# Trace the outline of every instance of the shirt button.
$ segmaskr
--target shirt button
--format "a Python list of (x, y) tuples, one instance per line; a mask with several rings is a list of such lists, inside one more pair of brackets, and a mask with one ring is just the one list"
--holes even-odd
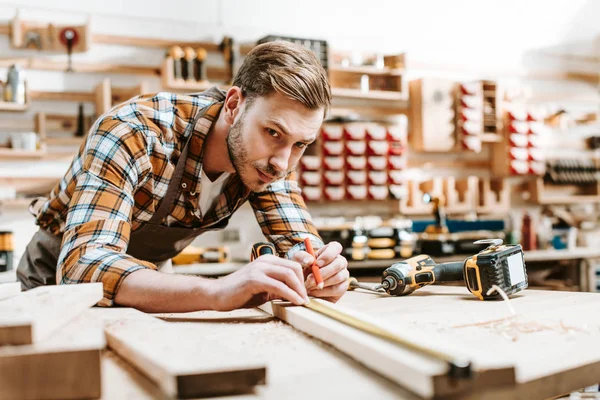
[(181, 186), (184, 190), (185, 189), (187, 188), (187, 184), (186, 183), (182, 183)]

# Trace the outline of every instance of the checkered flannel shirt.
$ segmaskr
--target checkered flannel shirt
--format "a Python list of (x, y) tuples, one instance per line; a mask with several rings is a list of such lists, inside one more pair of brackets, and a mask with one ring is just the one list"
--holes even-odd
[(66, 174), (52, 191), (48, 199), (43, 205), (36, 221), (39, 226), (56, 235), (62, 235), (62, 246), (58, 261), (57, 282), (63, 284), (90, 282), (104, 282), (104, 298), (98, 305), (111, 306), (118, 288), (127, 275), (142, 268), (157, 269), (152, 263), (132, 257), (126, 253), (130, 235), (150, 220), (166, 192), (175, 168), (175, 164), (185, 144), (185, 129), (204, 108), (209, 108), (193, 129), (187, 160), (178, 197), (174, 208), (162, 223), (169, 226), (196, 228), (208, 227), (228, 217), (246, 201), (250, 202), (263, 233), (276, 247), (279, 253), (289, 258), (299, 250), (304, 250), (303, 239), (309, 236), (317, 248), (323, 244), (307, 210), (294, 176), (272, 184), (263, 193), (251, 193), (241, 182), (237, 175), (233, 175), (225, 186), (214, 208), (204, 216), (199, 213), (197, 205), (202, 165), (202, 145), (212, 124), (218, 117), (225, 94), (216, 88), (196, 95), (183, 95), (164, 93), (138, 96), (114, 108), (96, 121)]

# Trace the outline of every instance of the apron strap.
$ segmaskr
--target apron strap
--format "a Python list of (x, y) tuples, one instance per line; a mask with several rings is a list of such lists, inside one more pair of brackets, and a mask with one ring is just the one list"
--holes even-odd
[(181, 153), (168, 187), (167, 192), (161, 201), (158, 209), (147, 223), (152, 224), (161, 224), (162, 220), (167, 216), (171, 208), (174, 203), (179, 192), (179, 188), (185, 167), (189, 147), (194, 131), (196, 125), (199, 119), (203, 117), (208, 110), (215, 102), (212, 102), (202, 110), (198, 114), (190, 125), (188, 125), (187, 130), (190, 131), (185, 145)]

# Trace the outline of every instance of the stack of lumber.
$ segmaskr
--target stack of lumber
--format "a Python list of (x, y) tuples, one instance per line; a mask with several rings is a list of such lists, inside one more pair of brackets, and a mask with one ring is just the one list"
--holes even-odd
[(106, 346), (102, 326), (87, 311), (102, 298), (103, 292), (101, 283), (79, 285), (38, 287), (27, 292), (20, 293), (20, 283), (0, 284), (0, 325), (0, 399), (53, 399), (98, 398), (101, 393), (101, 350)]
[(227, 350), (227, 343), (215, 338), (207, 341), (192, 325), (172, 324), (136, 310), (127, 308), (104, 309), (100, 308), (91, 309), (103, 296), (102, 283), (39, 287), (22, 293), (18, 283), (0, 284), (0, 399), (65, 399), (100, 398), (109, 386), (107, 395), (125, 395), (105, 380), (115, 381), (115, 371), (136, 369), (146, 383), (144, 389), (146, 393), (154, 393), (147, 398), (162, 397), (191, 398), (252, 392), (255, 386), (266, 382), (266, 365), (255, 357), (245, 357)]

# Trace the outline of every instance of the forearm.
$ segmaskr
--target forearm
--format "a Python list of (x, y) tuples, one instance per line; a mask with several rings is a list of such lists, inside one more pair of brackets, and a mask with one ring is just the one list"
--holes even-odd
[(132, 307), (145, 312), (189, 312), (193, 311), (217, 309), (218, 305), (217, 285), (215, 280), (192, 276), (167, 274), (149, 269), (141, 269), (130, 274), (123, 280), (116, 293), (115, 304), (122, 306)]

